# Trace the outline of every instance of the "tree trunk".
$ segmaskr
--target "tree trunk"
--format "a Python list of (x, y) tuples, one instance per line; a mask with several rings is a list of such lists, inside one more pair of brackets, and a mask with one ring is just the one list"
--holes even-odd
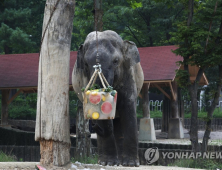
[(191, 112), (191, 118), (190, 135), (190, 139), (192, 147), (192, 149), (194, 152), (198, 152), (199, 151), (198, 134), (198, 112), (197, 95), (197, 82), (194, 82), (194, 84), (190, 85), (189, 90), (190, 95), (191, 99), (191, 103), (192, 107)]
[(76, 122), (76, 141), (76, 154), (77, 158), (85, 158), (90, 156), (90, 155), (91, 135), (89, 131), (89, 121), (85, 119), (84, 118), (82, 103), (79, 100), (78, 105), (77, 115)]
[(208, 111), (207, 116), (206, 130), (205, 131), (202, 143), (202, 146), (201, 151), (203, 152), (207, 152), (207, 147), (209, 138), (211, 131), (211, 122), (213, 114), (214, 111), (219, 101), (220, 94), (222, 87), (222, 65), (220, 65), (219, 68), (219, 82), (217, 84), (217, 89), (215, 93), (213, 101)]
[(2, 102), (1, 117), (1, 125), (8, 125), (8, 103), (7, 103), (9, 99), (9, 95), (10, 91), (9, 89), (3, 89), (2, 92), (2, 99), (1, 104)]
[(142, 94), (143, 92), (142, 96), (142, 100), (143, 114), (143, 118), (150, 118), (149, 102), (148, 85), (147, 83), (146, 83), (144, 83), (142, 89)]
[(69, 127), (70, 129), (69, 114), (69, 71), (71, 36), (73, 23), (75, 0), (47, 0), (46, 2), (43, 25), (43, 38), (41, 47), (39, 64), (38, 83), (38, 89), (37, 112), (36, 118), (35, 139), (36, 141), (40, 141), (41, 157), (40, 162), (45, 165), (51, 164), (57, 166), (62, 166), (70, 161), (70, 156), (69, 152), (70, 146), (70, 134)]

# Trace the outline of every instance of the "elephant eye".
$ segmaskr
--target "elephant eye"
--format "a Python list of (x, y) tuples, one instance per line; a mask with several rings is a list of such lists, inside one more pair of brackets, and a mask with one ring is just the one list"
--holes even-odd
[(118, 58), (114, 59), (113, 63), (116, 65), (118, 64), (118, 59), (116, 59)]

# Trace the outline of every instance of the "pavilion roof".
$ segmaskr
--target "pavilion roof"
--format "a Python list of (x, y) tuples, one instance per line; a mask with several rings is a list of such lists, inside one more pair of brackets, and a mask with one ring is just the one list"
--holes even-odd
[[(38, 71), (39, 57), (39, 53), (30, 53), (26, 54), (18, 54), (0, 55), (0, 89), (5, 88), (22, 88), (31, 87), (36, 88), (38, 83)], [(157, 47), (148, 47), (138, 48), (139, 50), (141, 61), (141, 65), (143, 69), (144, 75), (144, 81), (147, 82), (170, 81), (174, 80), (176, 74), (175, 70), (181, 67), (175, 62), (182, 61), (182, 57), (176, 55), (170, 50), (174, 50), (178, 47), (174, 46), (159, 46)], [(77, 57), (77, 52), (73, 50), (70, 54), (70, 86), (71, 84), (71, 76), (73, 67)]]

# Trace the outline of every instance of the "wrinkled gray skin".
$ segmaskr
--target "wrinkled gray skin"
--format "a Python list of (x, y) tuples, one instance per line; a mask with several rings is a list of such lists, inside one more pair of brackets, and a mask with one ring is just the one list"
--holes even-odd
[[(94, 129), (97, 133), (97, 139), (99, 155), (99, 163), (102, 165), (117, 165), (121, 164), (124, 166), (139, 166), (138, 149), (137, 119), (136, 114), (136, 100), (142, 86), (144, 79), (143, 72), (140, 63), (140, 59), (137, 47), (133, 42), (123, 41), (117, 33), (112, 31), (105, 31), (103, 32), (98, 32), (98, 48), (99, 58), (102, 69), (102, 71), (110, 85), (118, 92), (116, 113), (117, 117), (113, 120), (100, 120), (94, 121)], [(79, 49), (76, 63), (75, 63), (72, 75), (72, 79), (73, 87), (80, 100), (83, 101), (81, 90), (82, 87), (86, 87), (94, 71), (93, 67), (96, 63), (97, 46), (96, 39), (96, 32), (91, 32), (86, 38), (85, 42)], [(99, 78), (96, 83), (100, 83)]]

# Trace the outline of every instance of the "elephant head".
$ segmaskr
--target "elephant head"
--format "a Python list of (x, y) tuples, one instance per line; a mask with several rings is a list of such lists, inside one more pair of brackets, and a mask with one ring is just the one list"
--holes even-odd
[[(72, 81), (74, 89), (78, 94), (79, 99), (82, 101), (81, 88), (86, 86), (95, 70), (93, 67), (96, 63), (97, 54), (98, 52), (98, 58), (101, 65), (102, 71), (109, 84), (118, 90), (118, 87), (121, 83), (125, 71), (129, 71), (131, 67), (135, 65), (136, 63), (140, 62), (139, 52), (136, 46), (133, 42), (127, 41), (123, 41), (122, 39), (116, 32), (108, 30), (103, 32), (92, 32), (87, 36), (85, 41), (83, 45), (81, 45), (78, 51), (77, 60), (75, 64), (72, 76)], [(95, 82), (98, 83), (100, 82)]]

